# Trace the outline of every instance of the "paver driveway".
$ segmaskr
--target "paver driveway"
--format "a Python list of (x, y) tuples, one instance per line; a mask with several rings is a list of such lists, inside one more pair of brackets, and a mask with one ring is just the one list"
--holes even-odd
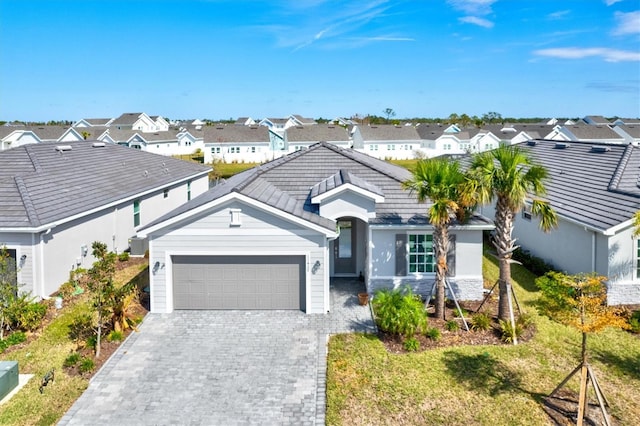
[(60, 425), (108, 424), (113, 425), (205, 425), (286, 424), (305, 425), (324, 424), (325, 406), (326, 340), (329, 333), (351, 331), (375, 331), (369, 308), (357, 305), (357, 282), (342, 281), (331, 286), (332, 312), (327, 315), (309, 315), (294, 311), (177, 311), (171, 314), (148, 314), (138, 333), (132, 334), (91, 382), (89, 387), (61, 420)]

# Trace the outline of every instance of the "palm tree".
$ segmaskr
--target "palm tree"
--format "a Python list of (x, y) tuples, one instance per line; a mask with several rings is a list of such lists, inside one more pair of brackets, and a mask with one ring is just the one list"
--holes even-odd
[(445, 279), (447, 268), (447, 254), (449, 247), (449, 227), (453, 219), (463, 217), (467, 204), (464, 190), (467, 180), (465, 175), (460, 169), (458, 162), (440, 158), (419, 160), (415, 168), (412, 172), (412, 177), (403, 184), (405, 188), (416, 194), (418, 201), (423, 202), (430, 200), (432, 204), (428, 211), (429, 220), (434, 229), (433, 236), (433, 244), (436, 263), (436, 309), (435, 314), (437, 318), (444, 319), (445, 299)]
[[(546, 193), (543, 181), (548, 177), (545, 167), (533, 164), (528, 155), (516, 146), (503, 145), (494, 150), (476, 154), (471, 161), (470, 171), (477, 186), (477, 194), (481, 203), (485, 204), (496, 200), (496, 209), (494, 221), (496, 228), (492, 238), (492, 242), (497, 251), (500, 272), (499, 281), (499, 319), (508, 320), (510, 308), (511, 261), (512, 253), (517, 247), (512, 237), (515, 215), (521, 211), (530, 196), (540, 197)], [(555, 212), (548, 203), (539, 199), (533, 198), (531, 205), (531, 213), (541, 219), (540, 228), (547, 232), (557, 225), (557, 217)]]
[(640, 210), (635, 212), (632, 218), (633, 222), (633, 237), (636, 237), (640, 235)]

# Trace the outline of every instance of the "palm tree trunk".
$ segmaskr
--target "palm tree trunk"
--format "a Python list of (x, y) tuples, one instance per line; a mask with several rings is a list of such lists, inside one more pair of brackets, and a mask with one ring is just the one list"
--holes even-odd
[(499, 279), (499, 299), (498, 318), (505, 321), (509, 320), (509, 309), (511, 302), (509, 296), (508, 287), (511, 283), (511, 258), (514, 247), (514, 243), (512, 238), (512, 234), (514, 223), (514, 213), (507, 202), (499, 196), (496, 206), (496, 215), (495, 222), (496, 228), (493, 240), (493, 243), (497, 251), (500, 272)]
[(446, 226), (436, 226), (434, 229), (433, 241), (434, 247), (434, 252), (436, 259), (436, 301), (435, 318), (445, 320), (445, 282), (447, 266), (446, 258), (448, 249), (448, 230)]

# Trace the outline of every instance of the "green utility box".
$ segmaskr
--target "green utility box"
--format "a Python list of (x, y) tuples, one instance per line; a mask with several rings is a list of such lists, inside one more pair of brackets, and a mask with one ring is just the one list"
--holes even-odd
[(0, 361), (0, 401), (7, 395), (16, 387), (17, 387), (19, 382), (18, 361)]

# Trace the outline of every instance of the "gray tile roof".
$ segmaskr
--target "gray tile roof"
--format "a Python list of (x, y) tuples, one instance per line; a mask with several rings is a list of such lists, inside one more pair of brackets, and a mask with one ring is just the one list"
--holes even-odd
[(587, 122), (591, 121), (593, 123), (600, 125), (605, 125), (610, 124), (609, 120), (602, 116), (592, 115), (588, 116), (587, 115), (583, 121)]
[(378, 195), (384, 196), (384, 192), (378, 187), (358, 177), (347, 170), (340, 170), (333, 175), (314, 185), (311, 189), (310, 197), (313, 198), (333, 190), (345, 184), (351, 184), (357, 187)]
[[(556, 148), (557, 141), (537, 140), (535, 146), (525, 142), (518, 145), (530, 155), (534, 162), (545, 167), (549, 173), (549, 178), (545, 185), (547, 189), (546, 197), (559, 215), (603, 231), (630, 219), (634, 213), (640, 209), (640, 189), (638, 185), (640, 174), (640, 148), (630, 145), (601, 145), (591, 142), (569, 142), (567, 148), (562, 149)], [(602, 152), (594, 152), (592, 146), (603, 146)]]
[[(209, 167), (111, 144), (105, 144), (101, 147), (94, 147), (92, 141), (30, 144), (0, 152), (0, 228), (35, 228), (64, 220), (69, 217), (154, 189), (169, 185), (174, 182), (202, 175), (210, 171)], [(72, 150), (60, 152), (55, 148), (62, 145), (70, 146)]]
[(414, 126), (375, 125), (366, 126), (365, 124), (358, 127), (364, 141), (419, 141), (421, 138)]
[(563, 126), (579, 140), (593, 140), (618, 139), (621, 143), (624, 139), (607, 125), (592, 125), (582, 124), (584, 125)]
[(640, 138), (640, 125), (628, 125), (624, 124), (626, 125), (620, 125), (617, 127), (626, 133), (630, 136), (634, 138)]
[[(25, 130), (31, 131), (37, 135), (40, 140), (45, 141), (56, 141), (63, 135), (72, 127), (68, 126), (52, 126), (44, 125), (42, 126), (31, 126), (25, 127)], [(77, 133), (81, 134), (81, 131), (74, 129)]]
[(92, 118), (88, 119), (83, 119), (92, 126), (105, 126), (113, 119), (109, 118)]
[[(385, 200), (376, 206), (376, 219), (372, 219), (369, 223), (384, 224), (405, 225), (409, 224), (422, 225), (428, 224), (427, 210), (430, 203), (419, 203), (415, 195), (402, 188), (402, 183), (412, 175), (405, 169), (350, 149), (343, 149), (329, 143), (321, 142), (312, 146), (264, 164), (236, 175), (149, 225), (153, 226), (213, 201), (232, 192), (236, 192), (331, 230), (335, 230), (335, 222), (320, 216), (318, 206), (311, 204), (312, 192), (322, 190), (318, 185), (333, 180), (335, 184), (346, 179), (375, 193), (384, 194)], [(481, 216), (475, 216), (471, 222), (475, 224), (490, 225), (491, 221)]]
[(117, 125), (126, 126), (130, 126), (134, 124), (139, 118), (142, 113), (140, 112), (136, 112), (138, 113), (125, 113), (123, 114), (119, 117), (115, 119), (114, 120), (111, 124), (113, 126), (119, 126)]
[(286, 130), (286, 137), (289, 142), (294, 142), (298, 141), (303, 142), (318, 142), (322, 141), (333, 142), (349, 142), (349, 137), (348, 130), (342, 126), (330, 124), (315, 124), (317, 125), (305, 126), (299, 126), (291, 127)]
[(428, 140), (435, 140), (443, 134), (445, 129), (449, 126), (438, 124), (425, 123), (421, 123), (415, 127), (418, 134), (421, 139)]
[(267, 143), (270, 141), (269, 136), (269, 129), (264, 126), (247, 126), (231, 124), (227, 125), (203, 126), (201, 133), (195, 132), (191, 132), (192, 135), (202, 135), (204, 143), (231, 143), (254, 142), (262, 142)]

